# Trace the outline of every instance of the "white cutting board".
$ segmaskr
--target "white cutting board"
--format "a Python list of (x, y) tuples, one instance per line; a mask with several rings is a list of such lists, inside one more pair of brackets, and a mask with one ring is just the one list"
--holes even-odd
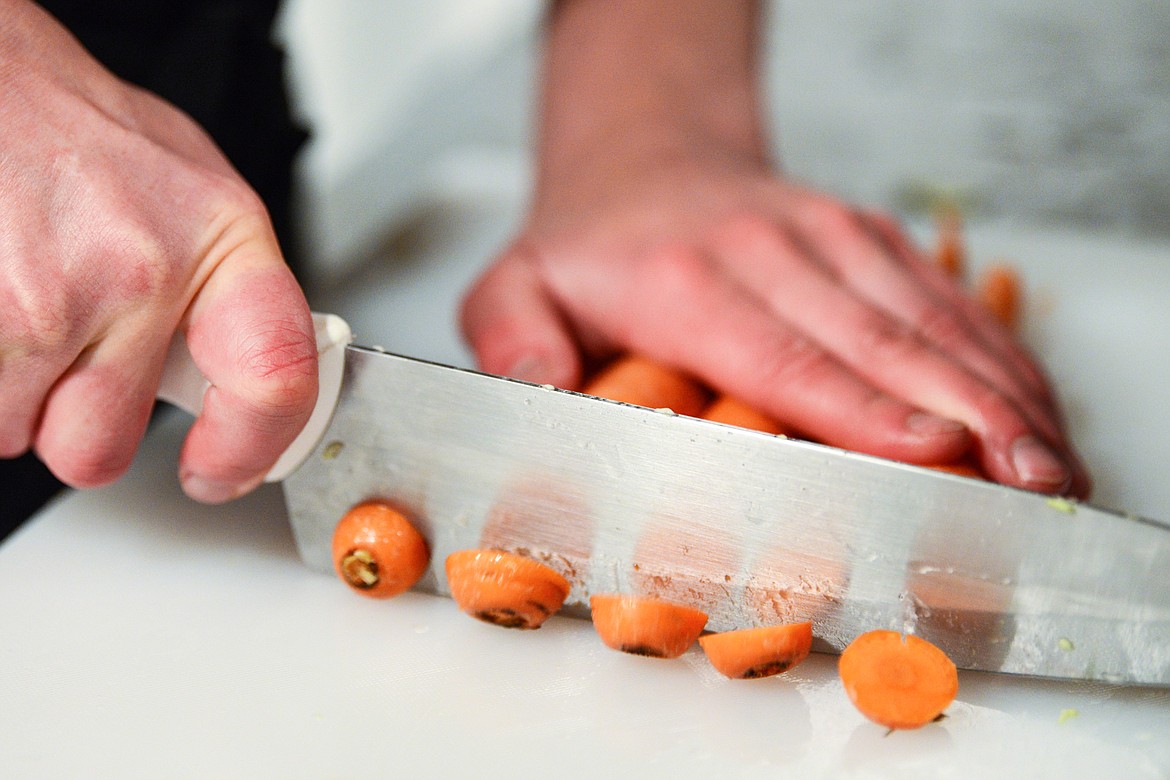
[[(602, 646), (587, 622), (555, 617), (538, 632), (505, 631), (467, 619), (448, 600), (412, 593), (389, 602), (371, 602), (299, 564), (277, 486), (225, 507), (207, 508), (184, 500), (175, 483), (175, 456), (187, 420), (175, 415), (154, 430), (128, 478), (109, 488), (65, 496), (0, 548), (0, 778), (238, 778), (627, 776), (674, 777), (972, 777), (1170, 777), (1170, 692), (962, 673), (960, 693), (946, 720), (921, 730), (888, 735), (852, 710), (836, 678), (833, 657), (815, 656), (785, 676), (752, 682), (727, 682), (710, 669), (697, 649), (675, 662), (626, 657)], [(1006, 253), (1024, 268), (1043, 306), (1030, 325), (1029, 339), (1045, 354), (1066, 397), (1073, 425), (1101, 482), (1100, 502), (1170, 519), (1164, 464), (1170, 459), (1170, 422), (1165, 413), (1170, 376), (1170, 247), (979, 226), (971, 229), (975, 253)], [(450, 322), (458, 287), (508, 229), (499, 212), (454, 213), (441, 241), (420, 247), (414, 260), (338, 290), (335, 309), (352, 320), (362, 341), (452, 362), (466, 361)]]

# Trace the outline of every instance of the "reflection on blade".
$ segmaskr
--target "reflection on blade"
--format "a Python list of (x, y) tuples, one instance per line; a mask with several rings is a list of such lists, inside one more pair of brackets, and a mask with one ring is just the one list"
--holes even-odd
[(392, 500), (410, 511), (433, 547), (432, 565), (420, 588), (446, 594), (442, 562), (455, 549), (484, 545), (525, 551), (552, 564), (572, 582), (569, 604), (582, 614), (590, 592), (615, 591), (660, 595), (708, 610), (710, 630), (811, 619), (820, 649), (839, 650), (861, 631), (882, 627), (915, 632), (940, 645), (962, 668), (1170, 686), (1170, 529), (1164, 524), (824, 447), (354, 347), (349, 348), (341, 403), (315, 455), (284, 484), (298, 546), (307, 565), (328, 571), (331, 528), (350, 505), (373, 496)]

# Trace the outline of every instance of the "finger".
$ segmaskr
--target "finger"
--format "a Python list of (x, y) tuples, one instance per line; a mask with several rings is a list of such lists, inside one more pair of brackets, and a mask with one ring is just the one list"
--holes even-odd
[(73, 487), (96, 487), (114, 481), (128, 469), (148, 423), (164, 354), (163, 346), (138, 343), (123, 338), (120, 343), (112, 339), (103, 341), (83, 353), (53, 387), (47, 398), (35, 439), (35, 449), (40, 457), (59, 479)]
[[(638, 270), (624, 297), (614, 299), (610, 317), (621, 327), (631, 349), (690, 371), (715, 388), (741, 399), (825, 442), (886, 457), (917, 462), (939, 462), (959, 457), (970, 445), (969, 435), (960, 424), (925, 412), (880, 390), (841, 363), (723, 273), (709, 258), (684, 247), (657, 250)], [(644, 295), (646, 289), (655, 289), (653, 297)]]
[(999, 359), (1009, 364), (1036, 395), (1055, 408), (1055, 398), (1047, 377), (1035, 360), (1003, 326), (981, 305), (951, 280), (946, 274), (922, 257), (894, 219), (880, 212), (868, 211), (861, 214), (863, 220), (903, 262), (907, 268), (947, 306), (961, 315), (967, 323), (976, 328), (981, 342), (994, 352)]
[(723, 233), (718, 250), (731, 273), (765, 299), (771, 308), (876, 387), (945, 418), (961, 421), (979, 438), (985, 466), (996, 480), (1034, 490), (1061, 492), (1071, 485), (1072, 471), (1028, 417), (1008, 397), (921, 339), (912, 329), (856, 296), (817, 266), (804, 260), (804, 249), (774, 227)]
[(912, 272), (902, 256), (889, 250), (867, 221), (844, 208), (814, 200), (814, 207), (807, 207), (796, 213), (795, 234), (817, 256), (823, 260), (855, 295), (906, 325), (949, 357), (1005, 395), (1053, 442), (1063, 443), (1060, 420), (1051, 404), (1015, 368), (1015, 362), (1008, 351), (996, 350), (987, 344), (980, 329), (974, 325), (954, 306)]
[(461, 329), (475, 354), (478, 365), (485, 371), (539, 383), (548, 383), (564, 388), (576, 388), (580, 381), (581, 363), (575, 341), (542, 282), (534, 249), (519, 243), (507, 250), (472, 287), (464, 298), (460, 313)]
[(1055, 393), (1046, 375), (1036, 362), (1011, 334), (978, 302), (958, 288), (937, 268), (922, 259), (895, 221), (883, 214), (868, 211), (864, 216), (894, 251), (899, 253), (910, 268), (945, 301), (946, 305), (952, 307), (978, 328), (983, 341), (995, 350), (995, 354), (1010, 364), (1028, 385), (1039, 402), (1047, 408), (1056, 422), (1059, 438), (1054, 440), (1064, 449), (1063, 454), (1073, 471), (1071, 494), (1087, 498), (1092, 489), (1092, 481), (1087, 469), (1065, 433), (1062, 413)]
[(265, 235), (233, 253), (207, 280), (190, 309), (185, 338), (194, 361), (211, 385), (205, 394), (202, 412), (190, 430), (180, 458), (180, 474), (184, 490), (196, 500), (215, 503), (233, 499), (254, 487), (303, 427), (315, 403), (317, 388), (317, 352), (308, 305), (287, 267), (280, 261), (274, 238)]

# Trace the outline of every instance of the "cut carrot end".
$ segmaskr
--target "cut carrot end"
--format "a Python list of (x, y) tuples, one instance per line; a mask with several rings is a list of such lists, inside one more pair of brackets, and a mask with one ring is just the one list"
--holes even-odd
[(859, 635), (841, 654), (838, 666), (839, 674), (847, 694), (854, 705), (866, 718), (890, 729), (914, 729), (934, 721), (954, 699), (958, 690), (957, 668), (940, 649), (924, 639), (887, 630), (876, 630)]
[(395, 596), (413, 587), (426, 571), (430, 556), (426, 541), (403, 513), (383, 502), (372, 501), (360, 504), (350, 509), (336, 526), (332, 541), (332, 553), (335, 569), (343, 581), (359, 594), (373, 598), (387, 598)]
[(772, 434), (780, 435), (786, 432), (783, 426), (772, 418), (758, 411), (744, 402), (728, 396), (724, 395), (719, 397), (704, 409), (701, 415), (703, 419)]
[(613, 649), (632, 654), (658, 658), (675, 658), (683, 654), (698, 638), (707, 622), (707, 616), (704, 612), (682, 605), (653, 598), (614, 594), (595, 594), (590, 599), (593, 624), (604, 643)]
[(696, 382), (679, 371), (638, 355), (626, 355), (613, 361), (585, 386), (584, 393), (611, 400), (655, 409), (668, 408), (678, 414), (690, 416), (699, 416), (707, 400), (705, 390)]
[(990, 267), (982, 275), (978, 288), (978, 298), (982, 303), (1004, 326), (1014, 331), (1018, 329), (1022, 312), (1023, 286), (1021, 278), (1015, 269), (1005, 264), (998, 264)]
[(560, 609), (570, 590), (570, 584), (564, 577), (546, 565), (516, 554), (498, 550), (465, 550), (453, 553), (446, 560), (446, 573), (452, 597), (464, 612), (484, 622), (507, 628), (536, 629)]
[(706, 635), (699, 638), (700, 645), (713, 667), (725, 676), (734, 679), (756, 679), (772, 676), (787, 671), (805, 659), (811, 650), (812, 634), (812, 622), (802, 622), (789, 624), (744, 629)]

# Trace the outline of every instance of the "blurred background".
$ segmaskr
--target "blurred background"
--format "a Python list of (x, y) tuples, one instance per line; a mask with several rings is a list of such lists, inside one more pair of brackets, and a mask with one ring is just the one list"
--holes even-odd
[[(792, 175), (853, 200), (898, 209), (910, 217), (941, 197), (958, 201), (975, 217), (1037, 224), (1170, 237), (1170, 4), (1161, 0), (1068, 1), (1057, 4), (1028, 0), (989, 0), (979, 3), (894, 0), (868, 4), (846, 0), (783, 0), (769, 4), (765, 63), (769, 110), (777, 156)], [(430, 204), (454, 197), (524, 199), (535, 67), (543, 3), (532, 0), (290, 0), (281, 25), (300, 113), (315, 129), (301, 167), (303, 225), (316, 267), (331, 272), (368, 257)]]

